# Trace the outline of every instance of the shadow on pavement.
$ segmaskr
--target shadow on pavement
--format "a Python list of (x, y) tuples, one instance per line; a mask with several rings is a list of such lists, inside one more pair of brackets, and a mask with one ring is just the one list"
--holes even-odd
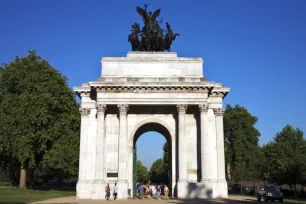
[(259, 202), (255, 200), (247, 199), (243, 200), (229, 199), (219, 199), (215, 200), (203, 199), (196, 199), (192, 200), (184, 199), (176, 199), (174, 200), (169, 200), (168, 203), (171, 203), (190, 204), (188, 203), (193, 204), (254, 204), (265, 203), (263, 202)]

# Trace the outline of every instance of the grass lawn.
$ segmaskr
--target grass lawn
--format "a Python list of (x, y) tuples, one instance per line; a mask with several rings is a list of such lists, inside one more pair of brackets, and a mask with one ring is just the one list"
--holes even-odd
[(59, 197), (71, 196), (75, 196), (75, 192), (71, 191), (61, 191), (51, 190), (47, 191), (37, 190), (28, 190), (16, 188), (0, 188), (0, 204), (24, 204), (32, 202), (44, 200)]
[(290, 204), (288, 203), (293, 204), (305, 204), (306, 202), (306, 200), (298, 199), (290, 199), (292, 198), (288, 199), (285, 198), (284, 201), (284, 203), (286, 203)]
[(0, 182), (0, 186), (3, 187), (1, 186), (6, 186), (10, 185), (6, 182)]

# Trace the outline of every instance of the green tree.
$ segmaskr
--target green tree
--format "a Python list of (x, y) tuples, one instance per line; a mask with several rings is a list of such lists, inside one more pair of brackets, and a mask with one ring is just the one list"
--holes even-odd
[(254, 127), (257, 121), (257, 117), (252, 116), (247, 109), (238, 105), (233, 106), (227, 105), (224, 116), (224, 126), (225, 148), (226, 166), (227, 178), (237, 181), (244, 179), (251, 179), (257, 176), (258, 174), (256, 167), (258, 164), (258, 155), (260, 152), (258, 142), (260, 134), (258, 130)]
[(75, 96), (67, 84), (67, 78), (62, 75), (55, 69), (51, 67), (47, 60), (43, 60), (35, 51), (29, 51), (28, 56), (20, 58), (18, 57), (12, 62), (3, 66), (0, 73), (0, 152), (4, 152), (13, 159), (17, 161), (20, 169), (20, 180), (19, 184), (20, 188), (26, 188), (27, 169), (41, 166), (44, 168), (61, 168), (69, 172), (74, 172), (76, 168), (70, 168), (77, 165), (77, 157), (79, 137), (79, 123), (78, 104), (76, 103)]
[(163, 152), (164, 150), (163, 154), (163, 158), (164, 168), (168, 169), (169, 167), (169, 149), (168, 142), (166, 141), (163, 146)]
[(148, 181), (148, 172), (146, 167), (144, 167), (141, 161), (137, 161), (137, 168), (136, 166), (137, 172), (136, 179), (138, 182), (147, 183)]
[(272, 142), (268, 143), (263, 147), (265, 156), (267, 160), (267, 176), (270, 180), (272, 182), (279, 184), (287, 184), (295, 190), (295, 196), (296, 194), (296, 184), (300, 183), (301, 184), (305, 183), (306, 173), (306, 142), (303, 136), (303, 132), (299, 129), (294, 129), (292, 126), (288, 125), (283, 128), (281, 132), (277, 133)]
[(168, 169), (165, 168), (165, 164), (163, 160), (161, 159), (157, 159), (152, 165), (150, 169), (149, 176), (150, 174), (150, 179), (152, 183), (163, 183), (168, 184)]

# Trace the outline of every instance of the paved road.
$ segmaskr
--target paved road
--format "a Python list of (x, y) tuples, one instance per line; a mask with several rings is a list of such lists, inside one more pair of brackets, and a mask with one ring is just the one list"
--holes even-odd
[(62, 203), (69, 204), (102, 204), (106, 203), (113, 204), (132, 204), (136, 203), (155, 204), (162, 204), (164, 203), (177, 204), (209, 204), (256, 204), (259, 202), (256, 202), (254, 198), (246, 197), (235, 196), (233, 197), (228, 198), (230, 199), (209, 200), (185, 200), (175, 199), (165, 200), (161, 199), (161, 200), (152, 199), (152, 198), (140, 200), (135, 199), (121, 200), (115, 200), (117, 201), (112, 200), (106, 201), (84, 200), (76, 200), (76, 198), (75, 197), (71, 197), (59, 198), (43, 201), (37, 202), (34, 203), (37, 204), (54, 204), (58, 203), (64, 204)]

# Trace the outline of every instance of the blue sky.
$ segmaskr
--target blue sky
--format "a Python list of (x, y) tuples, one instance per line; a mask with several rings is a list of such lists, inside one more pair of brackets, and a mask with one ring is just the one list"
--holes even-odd
[[(26, 1), (6, 0), (0, 0), (0, 62), (8, 63), (18, 56), (23, 56), (27, 54), (27, 50), (34, 49), (44, 58), (48, 59), (52, 66), (59, 70), (68, 77), (70, 86), (79, 86), (84, 82), (96, 80), (100, 75), (100, 60), (102, 56), (125, 56), (126, 52), (131, 50), (127, 40), (131, 25), (135, 22), (141, 23), (141, 17), (134, 11), (137, 5), (141, 6), (145, 3), (149, 3), (152, 10), (162, 8), (161, 17), (170, 23), (174, 31), (181, 34), (172, 46), (172, 50), (177, 52), (179, 56), (189, 57), (201, 57), (205, 60), (204, 67), (204, 74), (209, 80), (220, 82), (225, 86), (231, 87), (231, 91), (225, 100), (226, 104), (239, 104), (247, 108), (251, 113), (259, 118), (257, 127), (261, 133), (260, 141), (261, 145), (266, 143), (288, 123), (306, 132), (306, 100), (305, 95), (306, 82), (305, 78), (306, 72), (306, 0), (246, 0), (177, 1), (150, 0), (108, 1), (67, 1), (58, 0), (48, 1), (30, 0)], [(157, 149), (164, 141), (162, 137), (157, 137), (151, 136), (141, 137), (138, 146), (149, 147), (153, 138)], [(148, 158), (150, 153), (143, 151), (141, 160)]]

